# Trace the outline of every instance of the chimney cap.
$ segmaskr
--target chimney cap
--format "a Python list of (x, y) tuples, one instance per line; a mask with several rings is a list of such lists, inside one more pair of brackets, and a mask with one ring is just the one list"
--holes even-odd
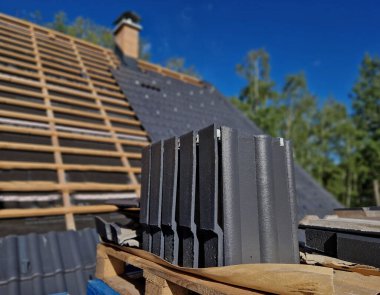
[(140, 17), (136, 12), (132, 11), (127, 11), (123, 13), (112, 23), (115, 25), (119, 24), (119, 23), (125, 19), (125, 20), (129, 20), (128, 19), (134, 23), (135, 25), (139, 24), (141, 19)]

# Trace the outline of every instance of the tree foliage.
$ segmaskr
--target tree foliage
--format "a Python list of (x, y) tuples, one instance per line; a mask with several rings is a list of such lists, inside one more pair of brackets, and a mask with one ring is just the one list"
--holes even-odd
[(277, 87), (270, 76), (270, 56), (264, 49), (248, 52), (243, 62), (237, 65), (237, 73), (246, 80), (246, 85), (242, 90), (238, 98), (233, 98), (232, 102), (252, 120), (267, 133), (273, 136), (279, 136), (291, 139), (293, 143), (295, 160), (346, 206), (373, 205), (379, 196), (378, 185), (380, 177), (380, 59), (366, 55), (363, 60), (358, 79), (352, 90), (353, 108), (354, 112), (350, 114), (345, 106), (332, 97), (328, 98), (324, 103), (320, 104), (320, 99), (309, 90), (306, 77), (303, 73), (290, 74), (286, 76), (282, 87)]

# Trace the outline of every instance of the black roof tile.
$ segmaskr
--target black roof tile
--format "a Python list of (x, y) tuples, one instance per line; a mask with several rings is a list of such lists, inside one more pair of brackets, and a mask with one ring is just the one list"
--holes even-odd
[(31, 295), (49, 294), (61, 292), (67, 292), (70, 294), (86, 294), (86, 282), (94, 276), (96, 260), (96, 245), (99, 241), (95, 229), (85, 229), (78, 231), (50, 232), (45, 234), (37, 234), (33, 233), (26, 235), (17, 236), (13, 235), (0, 238), (0, 294), (14, 295), (25, 294)]

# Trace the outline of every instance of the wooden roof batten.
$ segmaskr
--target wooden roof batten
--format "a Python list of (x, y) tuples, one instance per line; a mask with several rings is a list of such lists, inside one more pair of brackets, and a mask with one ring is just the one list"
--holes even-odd
[[(115, 80), (110, 69), (118, 67), (119, 61), (112, 50), (0, 13), (0, 102), (2, 106), (0, 110), (0, 132), (49, 138), (51, 145), (36, 145), (19, 142), (7, 142), (0, 139), (0, 149), (44, 153), (53, 153), (54, 163), (45, 163), (25, 161), (0, 161), (0, 170), (51, 170), (57, 173), (57, 182), (45, 181), (0, 181), (0, 192), (43, 192), (56, 191), (62, 196), (62, 206), (49, 209), (0, 209), (0, 218), (12, 218), (33, 216), (64, 215), (67, 229), (75, 229), (74, 214), (108, 212), (116, 211), (114, 206), (85, 205), (77, 207), (71, 203), (71, 193), (83, 191), (118, 192), (132, 192), (139, 197), (140, 189), (138, 177), (142, 169), (129, 161), (141, 159), (141, 152), (129, 152), (126, 147), (141, 148), (150, 142), (147, 135)], [(67, 176), (67, 171), (97, 171), (103, 173), (122, 173), (128, 176), (129, 182), (124, 184), (117, 184), (86, 182), (72, 182)], [(74, 164), (65, 162), (64, 154), (89, 155), (119, 159), (121, 164), (115, 166), (91, 164)], [(114, 150), (106, 152), (91, 147), (81, 148), (62, 146), (61, 139), (83, 140), (111, 145)], [(14, 111), (20, 109), (26, 111)]]

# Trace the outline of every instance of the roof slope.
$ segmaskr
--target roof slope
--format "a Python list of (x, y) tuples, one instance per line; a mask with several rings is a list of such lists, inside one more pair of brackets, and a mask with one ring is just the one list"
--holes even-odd
[(28, 294), (32, 295), (49, 294), (61, 292), (67, 292), (70, 294), (86, 294), (86, 287), (87, 281), (93, 277), (95, 272), (96, 258), (96, 245), (99, 241), (95, 229), (85, 229), (80, 231), (52, 232), (44, 234), (30, 234), (22, 236), (8, 236), (0, 239), (0, 294), (14, 295)]
[[(264, 134), (261, 130), (228, 102), (212, 85), (206, 84), (201, 87), (151, 71), (142, 70), (135, 60), (124, 57), (123, 62), (118, 69), (113, 70), (113, 74), (118, 82), (152, 140), (153, 141), (181, 135), (191, 130), (198, 130), (213, 123), (227, 126), (255, 134)], [(309, 176), (300, 166), (296, 165), (295, 170), (298, 201), (298, 214), (300, 218), (307, 214), (315, 214), (321, 216), (331, 213), (333, 209), (341, 206), (332, 196)]]
[(148, 144), (147, 134), (137, 119), (133, 111), (109, 70), (120, 62), (112, 51), (95, 45), (28, 22), (0, 14), (0, 149), (0, 208), (29, 207), (48, 207), (91, 202), (113, 198), (123, 198), (138, 195), (140, 170), (141, 147)]

